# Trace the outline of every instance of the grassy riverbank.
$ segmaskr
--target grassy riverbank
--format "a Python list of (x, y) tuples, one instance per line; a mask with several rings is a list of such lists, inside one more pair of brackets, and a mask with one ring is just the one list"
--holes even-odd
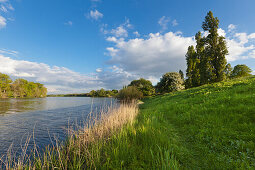
[(167, 169), (253, 169), (255, 168), (255, 77), (237, 79), (190, 89), (183, 91), (156, 97), (145, 100), (145, 104), (140, 107), (140, 113), (135, 123), (122, 129), (121, 133), (111, 138), (107, 146), (102, 149), (102, 162), (97, 164), (98, 167), (117, 168), (135, 169), (139, 168), (150, 169), (160, 168)]
[(55, 148), (44, 153), (43, 158), (37, 160), (35, 166), (40, 169), (42, 167), (51, 169), (53, 167), (80, 169), (84, 168), (111, 169), (180, 169), (255, 169), (255, 164), (255, 76), (251, 77), (232, 80), (203, 86), (182, 91), (155, 97), (144, 100), (144, 104), (140, 106), (140, 110), (138, 116), (135, 106), (124, 107), (116, 112), (110, 117), (106, 116), (96, 128), (83, 129), (79, 132), (74, 132), (72, 136), (64, 146)]

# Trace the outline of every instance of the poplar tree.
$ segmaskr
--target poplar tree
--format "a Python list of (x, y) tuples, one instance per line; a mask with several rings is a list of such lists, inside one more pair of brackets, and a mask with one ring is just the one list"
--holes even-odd
[(208, 32), (209, 33), (207, 37), (205, 37), (205, 49), (204, 51), (205, 55), (203, 59), (201, 59), (202, 64), (201, 68), (202, 70), (203, 78), (202, 84), (213, 82), (216, 82), (224, 80), (226, 78), (225, 73), (225, 69), (227, 62), (225, 57), (228, 53), (228, 52), (225, 39), (223, 36), (219, 36), (218, 32), (219, 24), (219, 20), (218, 18), (213, 16), (213, 12), (209, 11), (202, 25), (203, 30)]
[(192, 81), (193, 82), (192, 78), (193, 68), (194, 63), (192, 62), (194, 62), (193, 59), (196, 54), (194, 46), (189, 46), (186, 55), (185, 54), (187, 64), (186, 75), (187, 78), (185, 82), (185, 87), (188, 88), (193, 87)]

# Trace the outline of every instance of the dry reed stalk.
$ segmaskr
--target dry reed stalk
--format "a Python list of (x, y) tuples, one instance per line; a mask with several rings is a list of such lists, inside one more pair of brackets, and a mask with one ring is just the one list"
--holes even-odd
[[(57, 140), (55, 137), (56, 144), (49, 148), (47, 153), (43, 153), (43, 158), (41, 158), (38, 152), (35, 141), (32, 156), (32, 158), (37, 158), (41, 165), (41, 169), (50, 169), (54, 168), (63, 169), (68, 169), (68, 162), (72, 160), (72, 155), (85, 156), (86, 158), (86, 163), (90, 163), (89, 167), (95, 167), (94, 159), (100, 155), (93, 155), (99, 153), (94, 153), (89, 146), (91, 144), (96, 144), (96, 142), (102, 139), (106, 141), (110, 138), (112, 134), (128, 123), (132, 124), (134, 120), (138, 113), (138, 106), (136, 102), (131, 103), (123, 103), (118, 106), (110, 106), (102, 108), (99, 113), (95, 112), (93, 116), (92, 111), (89, 115), (89, 119), (86, 124), (82, 127), (76, 127), (80, 130), (75, 130), (69, 127), (68, 130), (68, 137), (69, 135), (68, 143), (64, 145), (59, 145)], [(26, 155), (26, 152), (31, 136), (27, 140), (25, 146), (22, 148), (23, 154), (18, 160), (18, 162), (13, 162), (13, 158), (11, 152), (11, 147), (10, 147), (5, 164), (5, 169), (24, 169), (24, 167), (28, 167), (28, 169), (36, 169), (34, 162), (30, 160), (30, 156)], [(51, 153), (56, 153), (58, 157), (59, 167), (55, 167)], [(0, 161), (3, 162), (3, 161), (0, 157)]]

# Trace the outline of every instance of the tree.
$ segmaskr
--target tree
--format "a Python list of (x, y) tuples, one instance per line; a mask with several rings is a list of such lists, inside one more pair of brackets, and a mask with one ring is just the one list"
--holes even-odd
[(225, 57), (228, 53), (228, 52), (225, 39), (223, 36), (219, 36), (218, 32), (219, 24), (219, 20), (218, 18), (213, 16), (213, 14), (210, 10), (205, 18), (205, 21), (203, 22), (202, 27), (204, 31), (208, 31), (208, 35), (205, 39), (205, 60), (203, 64), (202, 69), (207, 72), (207, 76), (208, 80), (204, 79), (203, 83), (213, 82), (216, 82), (224, 80), (226, 78), (225, 73), (225, 69), (227, 62)]
[(187, 51), (186, 56), (187, 67), (186, 74), (187, 78), (185, 83), (185, 87), (188, 88), (198, 86), (200, 85), (200, 80), (199, 67), (200, 61), (196, 52), (194, 46), (190, 46), (188, 49), (188, 53)]
[(180, 74), (182, 79), (184, 80), (184, 74), (182, 70), (179, 70), (179, 74)]
[(12, 81), (8, 75), (0, 73), (0, 97), (3, 98), (13, 97), (15, 98), (20, 97), (18, 98), (29, 97), (46, 97), (47, 93), (47, 88), (45, 88), (43, 84), (31, 82), (26, 81), (28, 80), (20, 79), (16, 79), (12, 84)]
[(143, 93), (143, 96), (150, 96), (154, 94), (155, 94), (155, 89), (152, 84), (149, 80), (146, 80), (142, 78), (138, 79), (140, 80), (134, 80), (127, 86), (134, 86), (140, 91)]
[(0, 82), (1, 96), (2, 98), (6, 98), (9, 97), (10, 93), (9, 94), (10, 90), (10, 83), (12, 83), (12, 81), (10, 77), (8, 75), (0, 73)]
[(226, 78), (230, 78), (231, 76), (231, 75), (233, 68), (230, 66), (232, 65), (228, 63), (226, 66), (225, 71), (224, 70), (226, 77)]
[(167, 72), (169, 73), (165, 73), (160, 80), (160, 81), (156, 86), (157, 92), (164, 93), (172, 92), (174, 91), (178, 91), (184, 89), (183, 82), (184, 84), (183, 79), (182, 79), (180, 74), (176, 72)]
[(239, 64), (241, 65), (236, 65), (233, 70), (231, 74), (231, 78), (235, 78), (240, 77), (250, 76), (252, 74), (250, 74), (252, 71), (248, 66), (244, 64)]

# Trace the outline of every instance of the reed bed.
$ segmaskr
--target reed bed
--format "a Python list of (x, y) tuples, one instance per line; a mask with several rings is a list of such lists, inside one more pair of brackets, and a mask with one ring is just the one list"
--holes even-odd
[(43, 152), (38, 152), (38, 148), (34, 141), (34, 146), (32, 150), (28, 156), (27, 154), (27, 150), (29, 142), (35, 138), (30, 136), (27, 139), (26, 144), (22, 148), (22, 154), (17, 158), (14, 157), (11, 146), (4, 160), (0, 156), (0, 162), (2, 162), (2, 166), (0, 168), (7, 169), (95, 169), (100, 163), (105, 161), (103, 155), (102, 151), (104, 147), (109, 141), (109, 139), (121, 130), (123, 126), (129, 125), (133, 124), (133, 122), (138, 113), (138, 107), (135, 101), (130, 103), (123, 103), (117, 106), (109, 106), (102, 109), (98, 112), (91, 112), (88, 119), (84, 125), (80, 126), (76, 125), (68, 128), (68, 139), (63, 142), (59, 142), (56, 137), (52, 143), (53, 146), (49, 146), (45, 148)]

